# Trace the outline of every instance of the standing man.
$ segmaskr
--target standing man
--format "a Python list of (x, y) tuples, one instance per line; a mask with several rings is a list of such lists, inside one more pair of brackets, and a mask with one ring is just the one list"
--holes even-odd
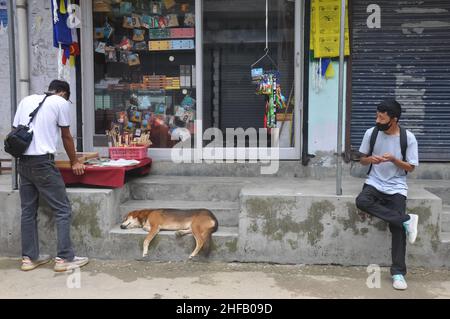
[[(418, 164), (418, 145), (415, 137), (411, 132), (401, 129), (398, 124), (401, 114), (401, 105), (393, 99), (384, 100), (377, 108), (376, 119), (376, 127), (371, 128), (366, 131), (359, 151), (362, 155), (360, 161), (362, 165), (371, 165), (368, 176), (361, 192), (356, 199), (356, 205), (360, 210), (364, 211), (389, 223), (389, 227), (392, 235), (392, 265), (390, 270), (393, 281), (393, 287), (402, 291), (408, 288), (404, 277), (407, 271), (405, 262), (406, 248), (406, 236), (411, 244), (415, 242), (417, 234), (418, 216), (414, 214), (405, 214), (407, 194), (406, 174), (413, 171)], [(406, 152), (402, 153), (401, 141), (406, 138), (403, 142), (406, 147)], [(372, 135), (373, 131), (378, 131), (374, 145)]]
[(24, 98), (19, 104), (12, 126), (25, 125), (29, 122), (29, 116), (38, 106), (42, 101), (42, 105), (29, 127), (33, 130), (33, 138), (29, 147), (23, 155), (19, 157), (18, 171), (20, 178), (20, 194), (22, 214), (21, 219), (22, 261), (21, 269), (25, 271), (33, 269), (50, 261), (50, 255), (39, 255), (39, 248), (37, 214), (40, 196), (45, 200), (55, 214), (57, 229), (57, 255), (55, 262), (54, 270), (59, 272), (83, 266), (88, 263), (88, 257), (75, 257), (70, 237), (71, 215), (71, 206), (67, 196), (64, 182), (61, 175), (54, 162), (54, 156), (57, 146), (58, 135), (60, 130), (64, 147), (69, 157), (74, 175), (84, 175), (84, 165), (78, 162), (72, 136), (69, 129), (70, 121), (70, 106), (68, 102), (70, 95), (70, 86), (66, 81), (55, 80), (50, 83), (48, 91), (44, 96), (35, 94)]

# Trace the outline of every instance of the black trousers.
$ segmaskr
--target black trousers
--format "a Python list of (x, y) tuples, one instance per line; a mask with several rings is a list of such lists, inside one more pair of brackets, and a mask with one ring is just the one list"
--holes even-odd
[(366, 184), (364, 184), (363, 189), (356, 199), (356, 206), (361, 210), (369, 214), (379, 218), (389, 223), (389, 228), (392, 235), (392, 265), (390, 270), (392, 275), (400, 274), (404, 275), (407, 273), (405, 259), (406, 251), (406, 234), (402, 224), (410, 218), (405, 212), (406, 208), (406, 196), (399, 194), (390, 195), (379, 192), (376, 188)]

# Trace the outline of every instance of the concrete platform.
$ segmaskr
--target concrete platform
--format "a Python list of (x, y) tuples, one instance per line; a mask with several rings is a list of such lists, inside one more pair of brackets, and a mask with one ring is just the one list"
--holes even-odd
[[(228, 177), (190, 176), (150, 176), (132, 180), (122, 189), (67, 188), (73, 209), (72, 237), (77, 254), (104, 259), (141, 259), (142, 242), (146, 233), (142, 231), (124, 231), (117, 227), (126, 212), (135, 208), (200, 208), (204, 207), (212, 209), (219, 219), (220, 229), (214, 236), (211, 254), (208, 260), (297, 264), (320, 264), (365, 265), (371, 264), (390, 265), (390, 234), (386, 223), (368, 217), (357, 210), (354, 201), (365, 179), (345, 177), (342, 196), (335, 196), (335, 178), (313, 179), (289, 177)], [(418, 240), (415, 245), (408, 245), (408, 266), (450, 267), (450, 234), (442, 231), (442, 205), (449, 193), (449, 180), (412, 180), (408, 182), (410, 186), (407, 211), (420, 215)], [(10, 179), (0, 176), (0, 256), (18, 256), (20, 252), (20, 209), (18, 191), (10, 191)], [(170, 233), (163, 232), (156, 237), (149, 252), (149, 260), (170, 261), (186, 260), (193, 248), (194, 239), (190, 236), (178, 239)], [(40, 243), (42, 252), (55, 254), (56, 248), (54, 217), (45, 205), (39, 212)]]
[[(335, 196), (335, 183), (328, 181), (307, 180), (294, 184), (290, 181), (283, 180), (275, 185), (244, 187), (241, 192), (241, 211), (239, 229), (239, 249), (246, 252), (246, 259), (253, 261), (290, 262), (312, 264), (318, 264), (368, 265), (376, 259), (376, 263), (386, 265), (390, 263), (390, 234), (386, 223), (361, 212), (354, 206), (355, 199), (361, 188), (363, 180), (347, 179), (343, 184), (343, 196)], [(442, 207), (442, 199), (424, 189), (423, 186), (411, 185), (409, 192), (409, 198), (407, 204), (407, 212), (419, 214), (419, 235), (415, 244), (408, 246), (408, 263), (416, 265), (429, 265), (440, 266), (448, 264), (449, 246), (441, 241), (440, 218)]]
[[(205, 176), (228, 177), (261, 177), (261, 167), (265, 166), (268, 164), (254, 163), (239, 163), (235, 162), (231, 163), (175, 163), (168, 161), (154, 161), (152, 164), (152, 175), (179, 176)], [(293, 177), (315, 179), (334, 178), (336, 173), (336, 158), (334, 154), (330, 153), (323, 153), (319, 152), (315, 158), (311, 158), (307, 166), (302, 165), (301, 161), (291, 161), (285, 160), (279, 161), (279, 168), (274, 177)], [(408, 174), (408, 179), (441, 180), (445, 180), (450, 181), (450, 165), (447, 163), (420, 163), (413, 173)], [(352, 161), (348, 163), (343, 162), (343, 175), (364, 178), (366, 175), (368, 168), (359, 164), (359, 162)]]

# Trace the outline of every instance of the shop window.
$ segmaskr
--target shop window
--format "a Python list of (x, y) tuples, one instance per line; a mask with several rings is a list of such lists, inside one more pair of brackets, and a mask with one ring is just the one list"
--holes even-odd
[[(126, 143), (138, 143), (141, 136), (149, 135), (153, 148), (172, 148), (180, 139), (193, 138), (196, 115), (195, 39), (195, 0), (162, 0), (158, 1), (138, 0), (93, 0), (94, 37), (95, 117), (95, 134), (106, 136), (106, 132), (112, 130), (128, 136)], [(110, 143), (118, 142), (110, 139)]]

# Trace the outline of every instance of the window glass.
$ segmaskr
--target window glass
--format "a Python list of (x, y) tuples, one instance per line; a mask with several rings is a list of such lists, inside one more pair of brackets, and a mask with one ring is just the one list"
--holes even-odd
[[(161, 0), (157, 1), (141, 0), (93, 0), (94, 35), (95, 113), (95, 135), (105, 135), (105, 144), (108, 130), (108, 140), (113, 146), (117, 144), (130, 144), (144, 142), (150, 139), (153, 148), (171, 148), (179, 141), (193, 136), (196, 113), (195, 40), (195, 0)], [(116, 136), (121, 135), (120, 141)]]

